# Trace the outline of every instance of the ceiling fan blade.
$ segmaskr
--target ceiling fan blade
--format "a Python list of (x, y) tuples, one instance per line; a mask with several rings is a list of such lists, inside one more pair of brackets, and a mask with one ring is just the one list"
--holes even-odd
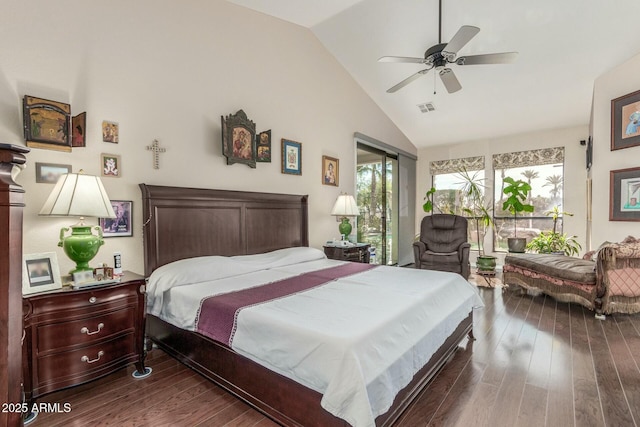
[(443, 52), (446, 52), (455, 54), (471, 40), (480, 30), (478, 27), (465, 25), (461, 27), (458, 31), (445, 47), (443, 48)]
[(385, 92), (389, 93), (393, 93), (397, 91), (412, 82), (428, 72), (431, 68), (427, 68), (427, 69), (422, 70), (410, 76), (392, 87)]
[(505, 64), (514, 62), (518, 56), (518, 52), (504, 52), (502, 53), (484, 54), (459, 57), (455, 62), (459, 65), (471, 65), (494, 64)]
[(448, 68), (443, 68), (439, 73), (441, 79), (448, 93), (453, 93), (459, 91), (462, 87), (452, 70)]
[(406, 57), (392, 56), (384, 56), (380, 58), (379, 57), (378, 62), (382, 62), (403, 63), (425, 63), (425, 59), (423, 58)]

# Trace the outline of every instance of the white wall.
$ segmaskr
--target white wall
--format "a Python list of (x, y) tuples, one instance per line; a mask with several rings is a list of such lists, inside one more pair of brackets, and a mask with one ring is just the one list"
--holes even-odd
[(593, 131), (593, 164), (591, 173), (593, 182), (593, 212), (592, 243), (596, 248), (604, 241), (617, 242), (628, 236), (640, 237), (640, 222), (631, 222), (609, 221), (609, 202), (610, 170), (640, 167), (640, 146), (613, 151), (610, 150), (611, 136), (611, 100), (640, 89), (640, 55), (636, 55), (628, 61), (614, 68), (597, 79), (594, 86), (593, 117), (592, 127)]
[[(310, 194), (310, 245), (317, 247), (337, 233), (337, 222), (328, 214), (340, 190), (353, 193), (355, 186), (353, 132), (358, 131), (414, 154), (417, 150), (369, 98), (309, 30), (220, 0), (171, 0), (105, 1), (63, 0), (33, 3), (0, 0), (0, 142), (23, 145), (21, 105), (22, 96), (28, 95), (70, 103), (73, 115), (87, 111), (87, 147), (74, 149), (72, 154), (34, 148), (28, 156), (28, 168), (17, 178), (27, 191), (24, 224), (24, 253), (56, 251), (63, 273), (73, 266), (57, 245), (59, 228), (76, 222), (70, 218), (45, 218), (36, 216), (53, 185), (35, 183), (35, 162), (72, 164), (74, 172), (82, 168), (89, 174), (99, 174), (100, 152), (122, 155), (122, 177), (102, 179), (111, 199), (134, 200), (134, 237), (108, 239), (94, 262), (109, 262), (113, 251), (122, 251), (124, 268), (143, 273), (141, 196), (137, 183), (302, 194)], [(234, 113), (242, 108), (260, 131), (272, 129), (273, 163), (258, 163), (256, 170), (240, 164), (227, 166), (221, 153), (220, 116)], [(302, 142), (302, 176), (283, 175), (280, 171), (280, 138)], [(321, 158), (323, 154), (340, 159), (340, 187), (321, 185)], [(102, 143), (100, 128), (103, 119), (120, 123), (120, 143)], [(151, 153), (144, 148), (155, 139), (168, 151), (160, 156), (160, 170), (153, 170)]]
[[(588, 124), (582, 126), (542, 131), (467, 142), (457, 144), (419, 149), (418, 153), (417, 176), (417, 182), (416, 231), (420, 230), (420, 221), (425, 215), (422, 209), (423, 200), (426, 192), (432, 186), (432, 180), (429, 171), (429, 162), (436, 160), (442, 160), (478, 156), (485, 156), (485, 170), (486, 184), (493, 188), (493, 178), (492, 155), (495, 154), (553, 147), (565, 147), (564, 180), (564, 209), (569, 212), (574, 213), (574, 217), (568, 217), (563, 220), (564, 231), (569, 235), (576, 235), (584, 251), (586, 251), (586, 184), (587, 174), (585, 162), (585, 147), (580, 145), (580, 141), (588, 138)], [(492, 247), (491, 237), (487, 235), (485, 247), (489, 253)]]

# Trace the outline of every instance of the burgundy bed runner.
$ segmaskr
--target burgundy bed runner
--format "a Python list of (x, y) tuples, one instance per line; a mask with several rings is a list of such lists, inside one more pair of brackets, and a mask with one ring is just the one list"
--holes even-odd
[(247, 289), (209, 297), (204, 299), (201, 303), (197, 321), (197, 332), (224, 344), (231, 346), (237, 315), (241, 309), (304, 291), (350, 275), (366, 271), (376, 266), (374, 265), (359, 263), (349, 262), (340, 266), (314, 271)]

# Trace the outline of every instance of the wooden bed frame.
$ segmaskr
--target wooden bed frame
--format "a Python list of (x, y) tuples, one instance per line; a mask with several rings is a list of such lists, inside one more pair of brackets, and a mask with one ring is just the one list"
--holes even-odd
[[(308, 196), (156, 186), (140, 184), (143, 200), (145, 275), (149, 276), (156, 268), (173, 261), (190, 257), (210, 255), (237, 255), (261, 253), (288, 247), (308, 246)], [(152, 315), (147, 315), (147, 336), (167, 353), (240, 398), (284, 426), (327, 427), (348, 425), (345, 421), (334, 416), (320, 407), (321, 394), (276, 373), (236, 353), (228, 347), (196, 333), (180, 329)], [(377, 426), (391, 426), (418, 394), (453, 355), (459, 342), (473, 330), (471, 313), (443, 344), (430, 360), (416, 375), (410, 384), (398, 393), (390, 410), (376, 418)]]

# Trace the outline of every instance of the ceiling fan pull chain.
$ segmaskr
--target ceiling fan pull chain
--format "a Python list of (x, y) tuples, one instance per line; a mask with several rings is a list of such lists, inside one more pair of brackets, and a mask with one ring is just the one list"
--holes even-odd
[(436, 95), (436, 73), (433, 73), (434, 79), (434, 95)]

